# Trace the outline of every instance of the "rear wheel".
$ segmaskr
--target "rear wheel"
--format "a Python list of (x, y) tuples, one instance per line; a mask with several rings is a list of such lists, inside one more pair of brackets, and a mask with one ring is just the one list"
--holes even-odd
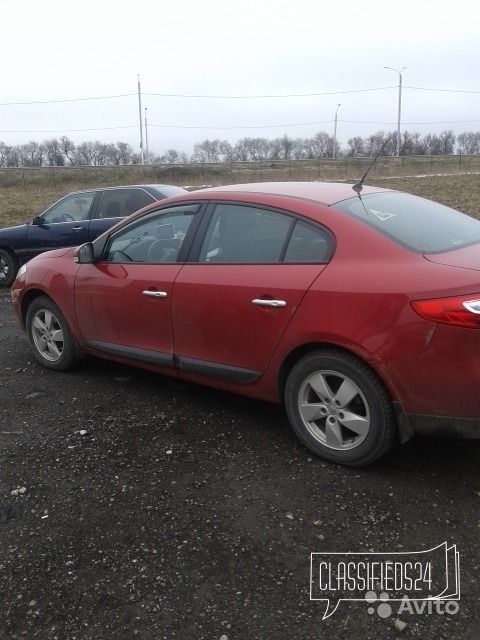
[(0, 286), (10, 286), (15, 279), (18, 269), (18, 262), (14, 254), (9, 251), (5, 249), (0, 249)]
[(369, 464), (380, 457), (394, 445), (397, 431), (391, 401), (383, 385), (371, 369), (352, 355), (334, 349), (309, 353), (293, 367), (287, 380), (285, 391), (285, 404), (290, 421), (297, 435), (312, 452), (328, 460), (346, 465), (357, 466)]
[(58, 306), (49, 298), (45, 296), (41, 296), (33, 300), (28, 308), (26, 318), (26, 329), (35, 357), (39, 363), (48, 368), (56, 370), (66, 370), (72, 367), (78, 360), (78, 351), (72, 334)]

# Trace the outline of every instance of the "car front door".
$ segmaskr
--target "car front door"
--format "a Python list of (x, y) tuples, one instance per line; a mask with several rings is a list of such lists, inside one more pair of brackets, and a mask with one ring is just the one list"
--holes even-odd
[(26, 248), (28, 259), (40, 253), (54, 248), (74, 246), (84, 243), (88, 240), (89, 226), (89, 217), (96, 193), (92, 191), (68, 195), (48, 209), (40, 216), (40, 224), (30, 224), (27, 229)]
[(171, 297), (173, 284), (182, 266), (182, 260), (193, 228), (192, 224), (199, 209), (199, 205), (185, 204), (154, 212), (135, 220), (113, 233), (107, 243), (101, 260), (93, 264), (80, 264), (75, 281), (75, 299), (77, 320), (83, 340), (90, 347), (107, 353), (162, 366), (173, 366), (173, 348), (171, 322)]
[(187, 263), (177, 277), (174, 287), (172, 318), (174, 329), (175, 352), (180, 367), (186, 371), (238, 382), (247, 382), (256, 378), (264, 371), (277, 345), (310, 285), (326, 265), (333, 250), (332, 236), (322, 227), (302, 221), (293, 215), (259, 207), (220, 203), (212, 210), (203, 241), (191, 263)]

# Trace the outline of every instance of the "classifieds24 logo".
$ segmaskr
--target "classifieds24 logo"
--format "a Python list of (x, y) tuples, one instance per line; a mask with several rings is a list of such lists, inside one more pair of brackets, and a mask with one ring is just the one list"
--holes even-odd
[(362, 602), (367, 605), (367, 612), (387, 619), (393, 613), (446, 613), (452, 615), (458, 613), (460, 596), (460, 558), (455, 544), (450, 546), (446, 542), (428, 550), (414, 552), (366, 553), (311, 553), (310, 600), (325, 600), (327, 604), (323, 619), (333, 615), (342, 600)]

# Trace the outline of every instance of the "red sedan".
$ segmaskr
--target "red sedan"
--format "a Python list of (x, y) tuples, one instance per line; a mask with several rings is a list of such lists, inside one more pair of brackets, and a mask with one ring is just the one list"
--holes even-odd
[(334, 462), (351, 465), (367, 464), (384, 454), (397, 440), (404, 442), (416, 432), (476, 436), (480, 433), (480, 222), (445, 206), (397, 191), (341, 184), (311, 182), (238, 185), (193, 192), (150, 205), (79, 249), (60, 249), (40, 255), (22, 267), (12, 288), (15, 311), (30, 340), (37, 361), (54, 370), (68, 370), (84, 353), (139, 366), (165, 374), (270, 401), (284, 402), (293, 429), (312, 452)]

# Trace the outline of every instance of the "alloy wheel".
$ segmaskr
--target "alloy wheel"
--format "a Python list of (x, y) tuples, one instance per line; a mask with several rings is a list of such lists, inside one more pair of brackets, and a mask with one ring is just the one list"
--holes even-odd
[(323, 445), (334, 450), (347, 450), (355, 448), (363, 442), (369, 433), (371, 421), (371, 413), (366, 398), (359, 388), (348, 376), (332, 370), (321, 370), (311, 374), (303, 381), (298, 394), (298, 409), (304, 425), (310, 434)]
[(10, 272), (10, 266), (6, 258), (2, 256), (0, 256), (0, 282), (6, 282), (8, 279)]
[(59, 321), (51, 310), (41, 308), (35, 312), (31, 322), (31, 326), (32, 336), (35, 346), (42, 357), (51, 362), (56, 362), (61, 358), (64, 348), (64, 335)]

